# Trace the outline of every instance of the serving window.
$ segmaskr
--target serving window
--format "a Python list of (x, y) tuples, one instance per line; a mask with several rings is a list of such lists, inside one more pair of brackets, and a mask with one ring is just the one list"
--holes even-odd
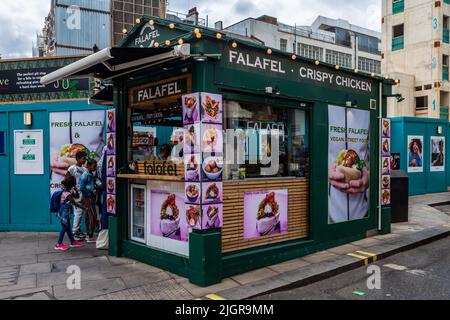
[[(252, 178), (295, 177), (308, 177), (309, 165), (309, 155), (307, 119), (308, 115), (305, 111), (293, 108), (225, 100), (224, 104), (225, 128), (228, 134), (235, 134), (234, 141), (236, 151), (232, 154), (225, 154), (225, 161), (224, 180), (232, 180)], [(244, 157), (239, 156), (239, 148), (243, 148)], [(268, 169), (274, 164), (273, 170), (261, 170), (264, 168)], [(278, 138), (278, 143), (272, 143)]]

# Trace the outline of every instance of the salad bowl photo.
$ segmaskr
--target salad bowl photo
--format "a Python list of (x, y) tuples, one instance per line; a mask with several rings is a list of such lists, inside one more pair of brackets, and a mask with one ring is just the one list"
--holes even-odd
[(195, 204), (199, 198), (200, 192), (199, 187), (195, 184), (189, 184), (186, 188), (186, 199), (190, 202), (194, 202)]

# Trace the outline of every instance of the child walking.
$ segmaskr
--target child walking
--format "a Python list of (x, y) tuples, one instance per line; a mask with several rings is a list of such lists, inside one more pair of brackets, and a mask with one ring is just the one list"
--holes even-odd
[(87, 242), (91, 243), (95, 242), (94, 237), (94, 232), (96, 227), (98, 227), (98, 222), (95, 205), (96, 188), (95, 190), (96, 183), (96, 179), (95, 175), (97, 168), (97, 163), (94, 159), (90, 159), (87, 163), (87, 171), (83, 173), (80, 179), (80, 190), (82, 193), (84, 200), (84, 205), (86, 209), (86, 214), (85, 214), (87, 234), (88, 235)]
[[(84, 151), (77, 152), (75, 157), (76, 159), (76, 164), (71, 166), (68, 170), (68, 174), (72, 176), (76, 179), (76, 187), (79, 191), (81, 176), (88, 170), (84, 166), (87, 160), (87, 153)], [(73, 228), (74, 238), (78, 241), (84, 240), (84, 236), (81, 231), (81, 223), (83, 212), (82, 206), (74, 206), (74, 217)], [(83, 203), (83, 199), (80, 197), (77, 201), (78, 205), (79, 204)]]
[[(55, 246), (55, 250), (65, 251), (72, 247), (82, 247), (86, 245), (81, 242), (75, 240), (72, 231), (70, 220), (70, 215), (72, 212), (74, 206), (80, 206), (76, 202), (78, 195), (75, 189), (76, 183), (76, 179), (72, 176), (68, 176), (61, 182), (64, 188), (61, 194), (60, 205), (57, 215), (61, 222), (61, 229), (58, 240), (57, 244)], [(70, 241), (71, 245), (67, 246), (63, 244), (63, 241), (66, 233)]]

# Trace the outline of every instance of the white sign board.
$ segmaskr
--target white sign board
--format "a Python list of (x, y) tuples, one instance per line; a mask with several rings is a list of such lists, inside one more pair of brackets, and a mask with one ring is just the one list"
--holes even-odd
[(14, 173), (17, 175), (40, 175), (44, 174), (43, 142), (43, 130), (14, 130)]

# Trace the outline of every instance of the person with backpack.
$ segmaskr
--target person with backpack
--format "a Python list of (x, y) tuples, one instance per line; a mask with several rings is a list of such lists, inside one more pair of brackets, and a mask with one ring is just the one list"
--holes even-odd
[(95, 242), (94, 237), (95, 228), (99, 227), (98, 226), (98, 222), (96, 210), (95, 205), (95, 198), (97, 193), (96, 186), (96, 179), (95, 174), (97, 170), (97, 161), (93, 159), (89, 159), (86, 166), (87, 167), (87, 171), (83, 173), (80, 179), (80, 190), (82, 194), (84, 200), (84, 204), (86, 209), (85, 214), (87, 234), (87, 242), (91, 243)]
[[(86, 245), (83, 243), (75, 240), (72, 231), (70, 220), (70, 216), (73, 210), (74, 206), (81, 206), (75, 201), (79, 196), (75, 188), (76, 184), (76, 179), (72, 176), (68, 176), (62, 181), (63, 189), (54, 193), (51, 199), (51, 212), (56, 213), (56, 215), (61, 222), (61, 230), (59, 236), (58, 241), (54, 248), (56, 250), (65, 251), (71, 248), (83, 247)], [(66, 233), (71, 243), (69, 247), (63, 243)]]

